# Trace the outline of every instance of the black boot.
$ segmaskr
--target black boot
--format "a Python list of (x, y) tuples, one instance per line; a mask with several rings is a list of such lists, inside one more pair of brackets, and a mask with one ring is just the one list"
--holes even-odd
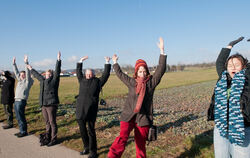
[(89, 158), (98, 158), (98, 154), (95, 152), (91, 152), (88, 157)]
[(232, 46), (232, 47), (236, 44), (244, 39), (244, 37), (241, 37), (236, 40), (232, 41), (228, 44), (228, 46)]

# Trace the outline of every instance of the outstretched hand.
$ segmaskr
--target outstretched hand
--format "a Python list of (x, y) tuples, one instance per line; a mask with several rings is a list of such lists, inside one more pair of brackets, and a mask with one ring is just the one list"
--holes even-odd
[(61, 52), (59, 50), (57, 57), (58, 61), (61, 60)]
[(112, 58), (114, 64), (116, 64), (118, 59), (118, 57), (115, 53)]
[(24, 55), (24, 62), (27, 63), (28, 63), (28, 56), (26, 55)]
[(30, 65), (26, 65), (26, 66), (30, 71), (32, 68), (32, 66)]
[(16, 62), (16, 57), (13, 57), (13, 64), (17, 63)]
[(159, 38), (159, 43), (157, 43), (157, 45), (159, 48), (161, 52), (161, 54), (164, 54), (164, 41), (162, 37)]
[(82, 62), (87, 59), (88, 59), (88, 56), (84, 56), (79, 60)]
[(109, 64), (109, 62), (111, 58), (109, 57), (104, 57), (107, 64), (108, 62)]

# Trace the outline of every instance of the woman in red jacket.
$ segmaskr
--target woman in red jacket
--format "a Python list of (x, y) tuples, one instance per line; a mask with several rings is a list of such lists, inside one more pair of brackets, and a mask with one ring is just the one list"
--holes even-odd
[(117, 61), (118, 59), (117, 55), (113, 55), (112, 59), (114, 63), (113, 67), (116, 74), (121, 81), (127, 86), (129, 91), (127, 99), (125, 103), (121, 114), (120, 131), (120, 135), (116, 138), (114, 142), (110, 148), (108, 155), (109, 158), (120, 158), (125, 149), (125, 146), (127, 142), (130, 132), (134, 129), (135, 140), (136, 146), (136, 157), (145, 158), (146, 156), (146, 147), (145, 147), (149, 129), (149, 125), (153, 124), (152, 123), (153, 117), (153, 96), (155, 88), (159, 84), (161, 79), (165, 72), (166, 68), (166, 56), (164, 53), (164, 45), (163, 40), (161, 37), (158, 46), (160, 49), (161, 53), (158, 66), (154, 74), (150, 75), (148, 67), (145, 61), (141, 59), (137, 60), (135, 66), (135, 72), (133, 77), (130, 77), (124, 73), (122, 71)]

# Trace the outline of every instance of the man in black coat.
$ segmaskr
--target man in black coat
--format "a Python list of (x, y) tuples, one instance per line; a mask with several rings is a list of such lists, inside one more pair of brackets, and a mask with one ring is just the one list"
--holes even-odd
[(48, 140), (48, 144), (44, 144), (42, 145), (52, 146), (56, 144), (57, 142), (57, 130), (56, 115), (59, 102), (58, 91), (60, 79), (61, 65), (61, 53), (59, 52), (57, 56), (57, 60), (56, 64), (55, 71), (51, 70), (47, 70), (45, 76), (46, 77), (44, 77), (29, 65), (27, 65), (28, 68), (34, 76), (36, 78), (37, 78), (40, 83), (40, 88), (39, 103), (42, 108), (42, 112), (46, 125), (46, 132), (48, 136), (49, 142)]
[[(88, 56), (85, 56), (81, 58), (79, 63), (77, 63), (77, 77), (80, 85), (79, 92), (79, 96), (77, 97), (76, 108), (76, 118), (79, 126), (82, 139), (84, 146), (84, 150), (79, 154), (83, 155), (88, 154), (90, 153), (89, 158), (93, 158), (97, 157), (97, 146), (95, 128), (95, 123), (97, 115), (99, 98), (99, 94), (102, 88), (108, 79), (110, 74), (111, 64), (109, 64), (110, 57), (105, 57), (106, 62), (103, 74), (100, 78), (95, 77), (94, 71), (89, 69), (88, 68), (85, 72), (85, 76), (83, 76), (82, 69), (82, 62), (87, 59), (88, 59)], [(88, 123), (88, 130), (87, 132), (86, 123)]]
[(1, 82), (1, 89), (2, 87), (1, 94), (1, 104), (5, 105), (4, 106), (5, 113), (7, 117), (7, 119), (8, 125), (2, 127), (5, 129), (8, 129), (13, 127), (13, 109), (14, 97), (14, 93), (15, 79), (12, 77), (10, 72), (9, 71), (5, 71), (1, 73), (3, 80)]

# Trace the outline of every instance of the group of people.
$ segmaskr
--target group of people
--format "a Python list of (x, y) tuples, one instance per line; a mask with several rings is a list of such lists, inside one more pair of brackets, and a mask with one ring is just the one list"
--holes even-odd
[[(216, 158), (224, 158), (233, 157), (250, 158), (250, 84), (249, 80), (250, 76), (250, 65), (247, 59), (240, 54), (236, 54), (229, 56), (233, 46), (245, 38), (241, 37), (229, 43), (227, 47), (222, 49), (216, 61), (216, 68), (219, 78), (216, 84), (208, 112), (208, 120), (214, 120), (215, 124), (214, 131), (214, 149)], [(118, 158), (122, 156), (130, 134), (133, 129), (136, 148), (136, 157), (141, 158), (146, 158), (146, 143), (148, 136), (150, 127), (153, 121), (153, 97), (156, 86), (160, 83), (162, 77), (166, 70), (166, 55), (164, 52), (164, 41), (160, 37), (158, 45), (160, 52), (159, 62), (153, 75), (151, 75), (146, 62), (141, 59), (137, 60), (135, 66), (135, 71), (132, 77), (123, 72), (118, 63), (118, 57), (115, 53), (112, 58), (113, 62), (113, 68), (117, 76), (128, 88), (128, 96), (124, 104), (120, 119), (120, 133), (111, 146), (107, 156), (109, 158)], [(16, 65), (16, 59), (13, 57), (13, 69), (17, 82), (15, 93), (14, 92), (15, 79), (11, 75), (9, 71), (2, 72), (3, 81), (1, 81), (2, 95), (1, 102), (4, 106), (4, 108), (7, 118), (8, 125), (2, 127), (6, 129), (13, 127), (13, 102), (20, 132), (14, 134), (18, 137), (23, 137), (27, 135), (27, 123), (25, 117), (25, 108), (29, 94), (29, 91), (34, 82), (31, 77), (31, 73), (40, 83), (40, 88), (39, 103), (42, 108), (42, 112), (46, 125), (46, 134), (45, 136), (48, 141), (42, 145), (52, 146), (57, 143), (57, 127), (56, 118), (57, 108), (59, 103), (58, 90), (60, 80), (61, 64), (61, 54), (59, 51), (57, 59), (55, 70), (47, 70), (44, 77), (29, 65), (27, 56), (23, 57), (26, 65), (25, 71), (19, 72)], [(104, 85), (107, 81), (110, 75), (111, 65), (110, 63), (111, 57), (105, 57), (105, 62), (104, 71), (101, 77), (96, 77), (93, 69), (86, 69), (83, 75), (82, 68), (83, 63), (89, 56), (83, 56), (77, 64), (76, 72), (79, 85), (79, 93), (76, 103), (76, 120), (79, 126), (84, 149), (80, 154), (85, 155), (89, 154), (88, 158), (94, 158), (98, 157), (97, 150), (97, 142), (96, 138), (95, 125), (98, 109), (99, 99), (99, 95)]]

